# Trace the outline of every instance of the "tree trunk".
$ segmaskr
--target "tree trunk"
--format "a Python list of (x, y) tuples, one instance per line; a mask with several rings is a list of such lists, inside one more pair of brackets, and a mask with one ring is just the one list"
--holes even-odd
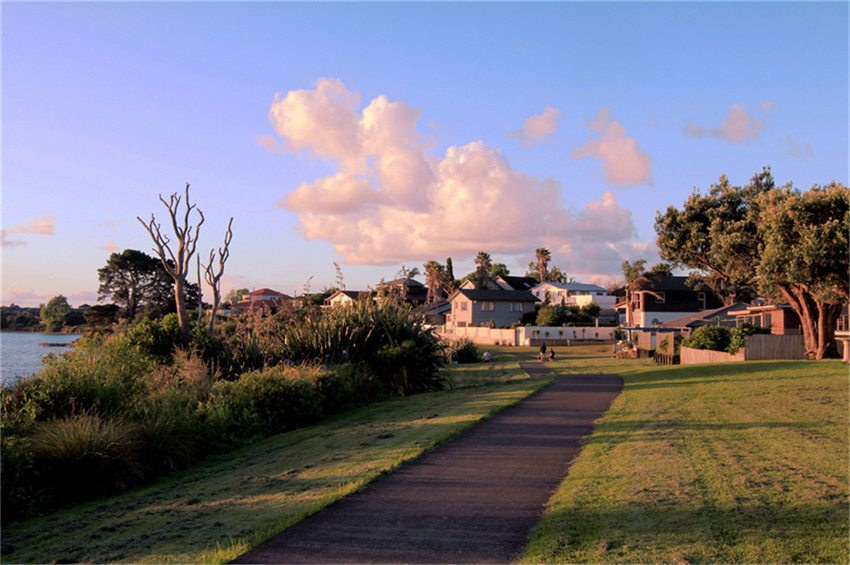
[(834, 303), (824, 303), (818, 302), (819, 311), (818, 346), (816, 357), (818, 359), (837, 357), (838, 353), (835, 337), (835, 330), (836, 322), (841, 310), (841, 305)]
[(175, 301), (177, 312), (178, 320), (181, 330), (183, 345), (188, 346), (191, 341), (191, 337), (187, 315), (184, 291), (184, 281), (178, 277), (175, 281)]

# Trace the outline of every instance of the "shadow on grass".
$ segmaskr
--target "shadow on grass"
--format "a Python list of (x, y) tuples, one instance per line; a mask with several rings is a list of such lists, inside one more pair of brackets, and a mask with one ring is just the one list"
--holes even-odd
[(846, 494), (825, 493), (822, 500), (804, 503), (767, 504), (751, 499), (719, 507), (710, 500), (698, 502), (666, 498), (664, 493), (655, 493), (656, 500), (621, 503), (608, 508), (595, 504), (574, 504), (554, 510), (536, 530), (523, 562), (601, 562), (764, 563), (848, 563), (848, 507)]

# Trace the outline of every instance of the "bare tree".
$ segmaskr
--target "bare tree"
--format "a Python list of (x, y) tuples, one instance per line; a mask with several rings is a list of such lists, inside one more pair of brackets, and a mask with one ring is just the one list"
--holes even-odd
[(213, 265), (215, 257), (215, 250), (210, 250), (209, 264), (205, 266), (205, 279), (207, 283), (213, 290), (213, 303), (209, 321), (208, 331), (208, 335), (212, 336), (216, 314), (221, 301), (221, 279), (224, 273), (225, 264), (230, 255), (229, 248), (232, 237), (232, 231), (231, 229), (233, 218), (230, 218), (224, 240), (224, 247), (218, 249), (218, 271), (213, 270)]
[(185, 187), (186, 209), (182, 219), (182, 223), (178, 223), (181, 199), (176, 193), (172, 194), (168, 203), (160, 194), (159, 199), (167, 208), (176, 240), (177, 247), (176, 251), (171, 248), (171, 239), (168, 234), (161, 233), (161, 225), (157, 223), (152, 212), (150, 222), (145, 222), (140, 217), (136, 217), (149, 233), (155, 245), (154, 251), (158, 254), (165, 270), (174, 280), (175, 302), (184, 345), (188, 345), (190, 341), (189, 323), (186, 310), (185, 291), (186, 278), (190, 268), (190, 261), (195, 252), (200, 227), (204, 221), (203, 212), (196, 210), (201, 219), (194, 227), (189, 223), (190, 212), (197, 207), (189, 203), (189, 183)]

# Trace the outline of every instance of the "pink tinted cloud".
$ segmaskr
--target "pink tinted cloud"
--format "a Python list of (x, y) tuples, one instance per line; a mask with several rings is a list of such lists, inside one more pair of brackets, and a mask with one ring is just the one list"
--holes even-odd
[(551, 178), (541, 179), (513, 169), (504, 154), (480, 141), (449, 147), (443, 155), (434, 155), (415, 126), (422, 116), (422, 111), (383, 96), (376, 97), (360, 112), (356, 106), (358, 97), (339, 82), (320, 79), (314, 90), (293, 92), (275, 97), (269, 117), (280, 140), (274, 144), (291, 152), (302, 152), (337, 163), (335, 174), (302, 184), (275, 203), (297, 214), (304, 238), (330, 240), (344, 263), (376, 265), (446, 256), (469, 257), (484, 249), (492, 253), (519, 254), (548, 242), (556, 246), (575, 238), (583, 238), (595, 246), (634, 235), (630, 212), (620, 208), (612, 192), (579, 214), (578, 218), (561, 204), (562, 185)]
[[(736, 103), (730, 107), (726, 119), (722, 121), (718, 128), (706, 129), (696, 124), (688, 124), (685, 128), (685, 134), (690, 137), (700, 138), (706, 136), (719, 137), (728, 141), (733, 144), (739, 144), (743, 142), (757, 140), (765, 124), (764, 120), (756, 118), (748, 114), (744, 104)], [(773, 110), (774, 104), (766, 101), (759, 106), (765, 117), (769, 117)]]
[(547, 140), (556, 130), (561, 117), (561, 113), (559, 109), (548, 106), (544, 108), (543, 114), (532, 116), (526, 119), (522, 130), (511, 131), (508, 135), (518, 139), (526, 146)]
[(626, 135), (625, 127), (617, 121), (610, 121), (610, 108), (605, 107), (600, 110), (595, 120), (588, 122), (588, 129), (597, 133), (581, 147), (571, 153), (573, 159), (579, 159), (583, 157), (590, 157), (602, 161), (603, 173), (606, 180), (610, 185), (621, 187), (628, 187), (644, 184), (652, 184), (651, 166), (652, 158), (637, 144), (636, 140)]
[(790, 135), (779, 143), (787, 155), (801, 161), (810, 158), (814, 157), (813, 151), (810, 143), (798, 144)]
[(55, 235), (55, 224), (57, 219), (54, 213), (47, 216), (40, 216), (21, 224), (2, 230), (2, 246), (18, 246), (27, 244), (25, 240), (17, 240), (8, 239), (9, 234), (17, 233), (39, 235)]

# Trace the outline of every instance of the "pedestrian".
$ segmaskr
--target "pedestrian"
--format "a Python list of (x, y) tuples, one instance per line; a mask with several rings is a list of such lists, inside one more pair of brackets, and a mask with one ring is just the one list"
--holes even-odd
[(540, 347), (539, 360), (540, 362), (545, 361), (545, 357), (547, 349), (547, 348), (544, 342)]
[(553, 362), (555, 359), (555, 354), (554, 349), (549, 349), (548, 360), (549, 362)]

